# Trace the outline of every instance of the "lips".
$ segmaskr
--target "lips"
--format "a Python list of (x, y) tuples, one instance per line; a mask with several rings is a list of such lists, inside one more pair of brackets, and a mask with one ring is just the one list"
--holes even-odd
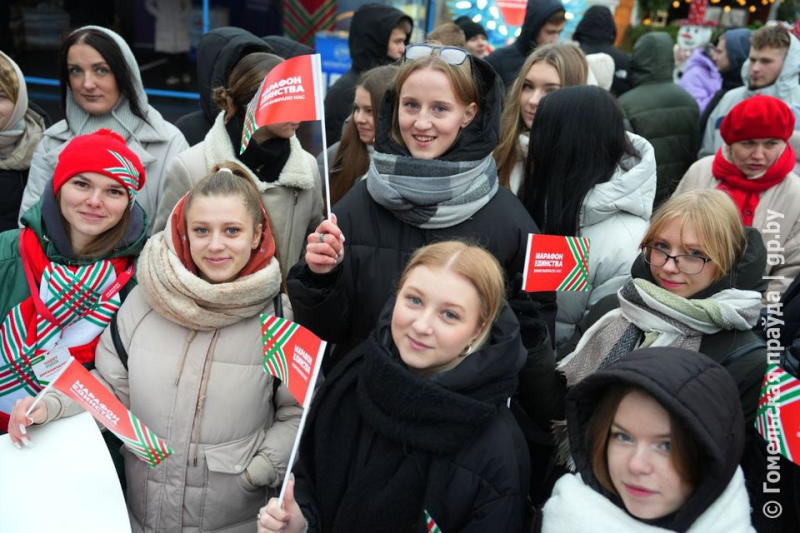
[(206, 261), (212, 265), (217, 266), (221, 265), (229, 261), (229, 258), (225, 257), (217, 258), (208, 257), (207, 256)]
[(79, 211), (79, 214), (86, 220), (90, 222), (97, 222), (103, 220), (105, 217), (101, 214), (85, 212)]
[(416, 340), (409, 336), (407, 336), (408, 341), (411, 348), (418, 351), (422, 351), (430, 348), (431, 347), (427, 345)]
[(414, 140), (421, 146), (427, 146), (431, 144), (431, 143), (437, 138), (433, 136), (413, 135)]
[(683, 285), (684, 283), (667, 280), (663, 278), (659, 279), (662, 285), (666, 288), (677, 288)]
[(624, 485), (628, 493), (633, 496), (640, 498), (652, 496), (657, 493), (640, 486), (628, 484), (624, 484)]

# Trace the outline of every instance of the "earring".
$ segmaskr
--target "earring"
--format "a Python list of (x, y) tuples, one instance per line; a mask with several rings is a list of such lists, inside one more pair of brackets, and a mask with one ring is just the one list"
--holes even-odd
[(472, 352), (474, 345), (475, 340), (472, 340), (467, 346), (467, 347), (464, 353), (465, 356), (470, 354)]

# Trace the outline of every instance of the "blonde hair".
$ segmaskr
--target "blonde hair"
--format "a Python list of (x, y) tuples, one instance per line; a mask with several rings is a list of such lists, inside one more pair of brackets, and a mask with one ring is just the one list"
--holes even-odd
[(214, 166), (208, 174), (192, 187), (187, 196), (184, 208), (187, 213), (194, 200), (199, 197), (222, 197), (237, 196), (242, 199), (248, 216), (252, 219), (254, 227), (261, 223), (262, 213), (266, 214), (263, 205), (261, 195), (252, 179), (243, 167), (233, 162), (224, 162)]
[(483, 330), (473, 344), (471, 351), (477, 350), (488, 338), (492, 326), (500, 311), (505, 293), (503, 270), (495, 257), (480, 246), (459, 241), (443, 241), (420, 248), (413, 254), (402, 274), (398, 283), (398, 291), (402, 288), (411, 272), (418, 266), (438, 267), (461, 276), (471, 283), (477, 291), (481, 307), (479, 311), (479, 327)]
[(20, 85), (20, 81), (17, 75), (16, 70), (9, 60), (0, 54), (0, 90), (2, 90), (12, 102), (16, 103), (19, 95)]
[(704, 253), (715, 265), (717, 269), (714, 281), (722, 278), (730, 271), (739, 259), (745, 247), (746, 239), (740, 213), (734, 203), (725, 192), (717, 190), (691, 190), (673, 197), (660, 206), (651, 219), (650, 225), (641, 243), (642, 247), (649, 245), (653, 242), (666, 224), (676, 219), (680, 220), (681, 236), (688, 225), (693, 227), (702, 245)]
[(261, 52), (255, 52), (244, 56), (234, 67), (231, 71), (228, 80), (228, 87), (218, 87), (214, 89), (212, 95), (214, 103), (225, 113), (224, 120), (226, 124), (236, 115), (243, 117), (248, 105), (255, 95), (267, 74), (284, 59), (272, 54)]
[(501, 138), (494, 152), (500, 185), (509, 188), (511, 173), (517, 161), (518, 140), (519, 136), (526, 128), (521, 116), (520, 97), (526, 76), (533, 65), (539, 62), (543, 62), (552, 66), (558, 74), (562, 88), (572, 86), (587, 84), (589, 70), (588, 63), (584, 54), (577, 46), (566, 44), (551, 44), (538, 47), (528, 56), (508, 94), (501, 119)]
[(472, 74), (469, 57), (460, 65), (451, 65), (437, 55), (431, 55), (404, 63), (400, 68), (395, 78), (392, 125), (391, 138), (401, 146), (405, 146), (400, 133), (398, 116), (400, 95), (403, 85), (414, 72), (427, 69), (443, 72), (449, 80), (456, 98), (462, 105), (468, 105), (472, 103), (479, 104), (480, 96), (478, 85)]
[(453, 46), (462, 48), (465, 46), (466, 40), (465, 33), (459, 26), (452, 22), (448, 22), (440, 25), (432, 30), (428, 35), (428, 42), (435, 42), (445, 46)]

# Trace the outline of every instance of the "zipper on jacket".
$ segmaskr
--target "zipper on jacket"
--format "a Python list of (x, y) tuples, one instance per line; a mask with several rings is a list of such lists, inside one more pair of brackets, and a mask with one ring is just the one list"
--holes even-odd
[[(286, 241), (287, 247), (291, 247), (292, 240), (293, 234), (294, 220), (296, 207), (298, 203), (299, 192), (297, 188), (293, 188), (294, 201), (291, 207), (289, 217), (287, 217), (288, 229), (287, 234), (287, 238), (284, 242)], [(287, 248), (286, 252), (287, 254), (289, 250)]]

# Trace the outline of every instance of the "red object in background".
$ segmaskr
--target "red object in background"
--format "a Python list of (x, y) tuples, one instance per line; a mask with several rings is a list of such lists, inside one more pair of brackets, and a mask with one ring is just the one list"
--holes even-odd
[(526, 12), (527, 4), (527, 0), (498, 0), (497, 5), (500, 10), (507, 25), (514, 26), (520, 26), (523, 24)]

